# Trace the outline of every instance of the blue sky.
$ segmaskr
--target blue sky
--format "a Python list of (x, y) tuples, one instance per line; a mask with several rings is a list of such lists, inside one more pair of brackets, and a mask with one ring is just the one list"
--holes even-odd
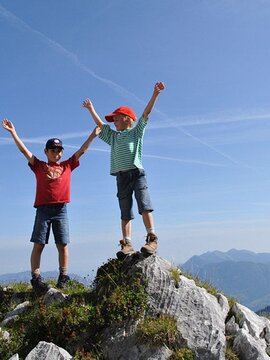
[[(204, 0), (136, 1), (48, 0), (0, 0), (0, 40), (2, 51), (0, 59), (0, 109), (2, 118), (7, 117), (13, 121), (20, 136), (28, 147), (38, 157), (44, 160), (43, 148), (47, 139), (56, 136), (63, 140), (65, 149), (64, 158), (69, 157), (85, 140), (93, 127), (93, 122), (81, 104), (86, 97), (90, 97), (101, 117), (122, 105), (131, 106), (139, 117), (151, 95), (155, 81), (163, 80), (167, 88), (160, 96), (149, 121), (144, 144), (144, 166), (148, 175), (149, 188), (155, 210), (154, 215), (159, 240), (159, 254), (175, 264), (183, 262), (193, 255), (213, 250), (248, 249), (257, 252), (269, 252), (270, 224), (269, 158), (270, 154), (270, 51), (268, 46), (270, 29), (270, 0)], [(97, 138), (87, 153), (81, 159), (81, 166), (73, 172), (69, 212), (71, 239), (70, 250), (70, 271), (86, 275), (109, 258), (114, 256), (121, 236), (118, 205), (116, 197), (115, 178), (109, 175), (109, 147)], [(34, 207), (35, 179), (24, 158), (18, 151), (7, 132), (3, 128), (0, 133), (0, 158), (2, 165), (0, 180), (0, 273), (23, 271), (29, 269), (29, 257), (32, 246), (29, 241), (35, 214)], [(42, 257), (42, 270), (57, 269), (57, 253), (52, 238)], [(133, 225), (133, 241), (137, 250), (144, 244), (145, 233), (140, 216), (136, 215)]]

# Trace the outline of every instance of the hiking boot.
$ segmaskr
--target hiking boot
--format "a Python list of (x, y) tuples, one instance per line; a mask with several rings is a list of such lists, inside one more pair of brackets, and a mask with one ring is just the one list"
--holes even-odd
[(48, 284), (44, 282), (43, 283), (41, 276), (39, 275), (40, 276), (31, 279), (31, 284), (32, 286), (34, 291), (39, 294), (45, 294), (51, 287), (52, 286)]
[(117, 256), (118, 259), (122, 260), (126, 258), (126, 257), (131, 255), (135, 253), (134, 248), (133, 250), (132, 244), (130, 240), (124, 239), (125, 240), (120, 240), (120, 242), (121, 250), (117, 252), (116, 256)]
[(146, 255), (151, 255), (156, 253), (157, 251), (157, 241), (158, 239), (156, 235), (154, 234), (148, 234), (146, 238), (146, 244), (141, 248), (141, 252)]
[(70, 277), (67, 275), (60, 274), (58, 278), (58, 280), (56, 286), (58, 288), (62, 289), (66, 287), (70, 281)]

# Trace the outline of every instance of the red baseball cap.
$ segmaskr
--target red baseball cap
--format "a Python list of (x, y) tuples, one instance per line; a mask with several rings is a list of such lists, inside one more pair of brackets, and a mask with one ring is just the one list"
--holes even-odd
[(123, 106), (120, 107), (113, 111), (113, 113), (106, 115), (105, 118), (108, 122), (112, 122), (114, 121), (113, 118), (115, 115), (120, 114), (126, 115), (133, 119), (135, 122), (136, 120), (136, 116), (134, 112), (131, 108)]

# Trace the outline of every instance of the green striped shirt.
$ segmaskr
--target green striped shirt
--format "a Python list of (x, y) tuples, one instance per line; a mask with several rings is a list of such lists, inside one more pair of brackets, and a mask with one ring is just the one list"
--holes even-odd
[(148, 120), (141, 117), (138, 121), (137, 125), (130, 129), (126, 129), (122, 131), (118, 131), (111, 129), (109, 125), (105, 124), (103, 125), (102, 130), (99, 136), (102, 140), (111, 146), (111, 157), (110, 174), (113, 175), (120, 171), (124, 171), (136, 168), (140, 168), (143, 169), (142, 160), (142, 156), (143, 138), (146, 124)]

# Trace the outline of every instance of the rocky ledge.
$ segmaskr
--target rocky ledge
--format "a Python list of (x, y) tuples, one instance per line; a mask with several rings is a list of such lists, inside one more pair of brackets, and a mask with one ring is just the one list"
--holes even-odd
[[(185, 359), (184, 357), (176, 357), (177, 349), (188, 349), (192, 355), (186, 359), (204, 360), (225, 359), (258, 360), (269, 359), (270, 349), (270, 322), (267, 318), (261, 317), (235, 301), (229, 300), (221, 293), (210, 294), (205, 288), (196, 285), (195, 281), (185, 276), (167, 261), (158, 256), (152, 256), (145, 258), (139, 255), (125, 259), (123, 269), (129, 274), (130, 278), (140, 276), (145, 285), (148, 300), (148, 304), (142, 317), (138, 319), (128, 319), (118, 324), (109, 325), (103, 332), (101, 345), (102, 359), (115, 360), (146, 360)], [(151, 341), (143, 341), (138, 334), (138, 327), (147, 319), (157, 319), (166, 316), (175, 320), (176, 332), (172, 347), (165, 341), (158, 344)], [(25, 359), (30, 360), (45, 360), (72, 359), (71, 355), (64, 350), (55, 345), (44, 342), (42, 340)], [(8, 331), (7, 324), (29, 306), (29, 303), (19, 305), (11, 313), (7, 314), (0, 327), (0, 335), (8, 340)], [(53, 301), (65, 301), (65, 296), (61, 293), (51, 289), (44, 298), (49, 305)], [(17, 353), (10, 359), (19, 359)]]

